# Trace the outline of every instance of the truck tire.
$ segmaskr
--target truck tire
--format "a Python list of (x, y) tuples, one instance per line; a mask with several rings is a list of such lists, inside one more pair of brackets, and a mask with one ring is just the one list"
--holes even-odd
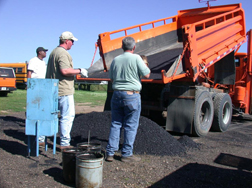
[(211, 127), (213, 119), (213, 112), (214, 114), (213, 106), (213, 102), (210, 93), (207, 91), (201, 91), (200, 93), (199, 91), (195, 98), (195, 104), (193, 120), (193, 135), (199, 137), (207, 135)]
[(225, 93), (217, 93), (215, 97), (213, 102), (214, 106), (214, 115), (213, 122), (211, 130), (213, 131), (224, 132), (227, 130), (230, 125), (232, 117), (232, 103), (229, 94)]
[(214, 100), (214, 99), (217, 93), (215, 92), (210, 92), (210, 95), (212, 99), (213, 102)]

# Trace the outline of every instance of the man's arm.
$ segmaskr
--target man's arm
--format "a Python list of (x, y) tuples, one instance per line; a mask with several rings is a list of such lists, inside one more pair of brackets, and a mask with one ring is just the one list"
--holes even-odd
[(69, 68), (65, 69), (61, 69), (61, 73), (65, 76), (73, 76), (81, 73), (81, 69), (78, 69)]
[(142, 77), (146, 78), (149, 78), (150, 77), (150, 73), (144, 76)]
[(31, 78), (32, 71), (30, 70), (28, 70), (27, 74), (27, 78)]
[[(150, 77), (150, 73), (151, 73), (150, 69), (140, 56), (138, 56), (138, 66), (141, 72), (142, 78), (149, 78)], [(142, 75), (144, 74), (146, 74), (146, 75)]]

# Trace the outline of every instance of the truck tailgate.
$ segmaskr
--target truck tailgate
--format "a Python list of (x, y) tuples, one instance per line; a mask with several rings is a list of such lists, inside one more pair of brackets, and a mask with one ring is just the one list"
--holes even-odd
[(16, 83), (16, 78), (0, 78), (0, 84), (1, 82), (0, 86), (1, 90), (0, 88), (1, 91), (10, 90), (14, 90)]

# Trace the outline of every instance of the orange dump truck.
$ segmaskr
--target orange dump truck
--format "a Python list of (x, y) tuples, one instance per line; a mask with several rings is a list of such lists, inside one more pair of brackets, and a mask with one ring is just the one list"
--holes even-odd
[[(102, 58), (89, 68), (89, 78), (82, 78), (77, 75), (77, 80), (83, 80), (110, 81), (108, 74), (112, 60), (116, 56), (122, 53), (121, 44), (122, 39), (126, 36), (130, 36), (134, 38), (136, 42), (136, 48), (135, 53), (147, 56), (151, 71), (151, 75), (149, 79), (142, 79), (142, 89), (141, 93), (142, 105), (142, 115), (148, 117), (162, 126), (168, 131), (205, 136), (211, 130), (223, 132), (227, 130), (231, 122), (233, 113), (247, 114), (251, 114), (251, 78), (252, 74), (251, 55), (251, 30), (246, 33), (244, 11), (241, 4), (233, 4), (229, 5), (216, 6), (185, 10), (180, 10), (177, 15), (119, 30), (100, 34), (97, 44)], [(109, 81), (107, 98), (104, 110), (110, 110), (110, 101), (112, 94), (111, 84)], [(248, 53), (238, 53), (239, 46), (248, 41)]]
[(0, 67), (0, 96), (7, 96), (7, 94), (15, 90), (16, 90), (16, 79), (15, 74), (12, 68)]

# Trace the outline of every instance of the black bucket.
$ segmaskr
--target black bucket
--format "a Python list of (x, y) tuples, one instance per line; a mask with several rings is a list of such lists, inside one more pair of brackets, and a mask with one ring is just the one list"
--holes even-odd
[(77, 149), (75, 148), (67, 148), (69, 149), (64, 149), (62, 152), (62, 159), (63, 173), (63, 177), (66, 182), (70, 183), (74, 183), (75, 181), (76, 162), (76, 157)]
[(77, 149), (79, 152), (94, 153), (101, 153), (101, 145), (100, 143), (88, 142), (90, 143), (86, 142), (82, 142), (84, 143), (78, 143), (77, 145)]

